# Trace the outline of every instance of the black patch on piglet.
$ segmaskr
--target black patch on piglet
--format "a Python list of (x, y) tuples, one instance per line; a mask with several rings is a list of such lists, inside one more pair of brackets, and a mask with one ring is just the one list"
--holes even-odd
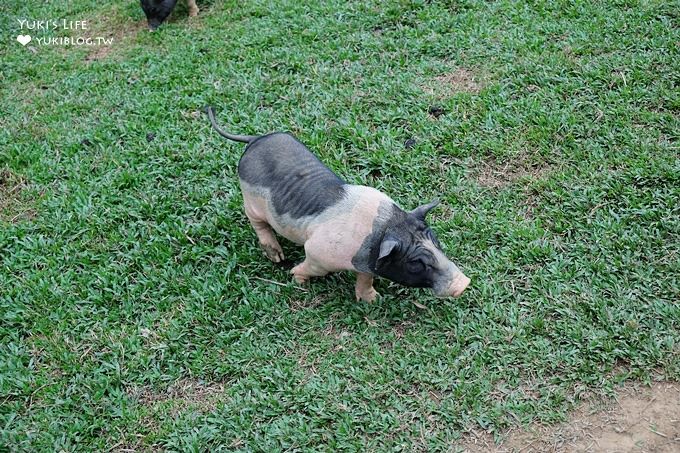
[(274, 210), (279, 216), (287, 215), (294, 219), (317, 215), (340, 201), (344, 198), (346, 183), (321, 162), (306, 146), (289, 134), (278, 132), (260, 136), (236, 135), (223, 130), (217, 125), (212, 107), (206, 107), (206, 111), (213, 126), (221, 136), (234, 141), (249, 143), (239, 162), (238, 169), (240, 180), (250, 185), (253, 189), (268, 192)]
[(436, 199), (431, 202), (427, 204), (418, 207), (411, 212), (411, 214), (420, 220), (425, 221), (425, 219), (430, 210), (434, 208), (439, 205), (440, 201)]
[(381, 247), (387, 242), (390, 246), (386, 254), (379, 253), (375, 266), (375, 274), (406, 286), (413, 287), (423, 287), (432, 288), (438, 276), (436, 259), (430, 250), (421, 245), (424, 241), (431, 240), (435, 243), (434, 234), (425, 223), (416, 219), (411, 215), (405, 215), (403, 222), (387, 229)]
[[(378, 215), (374, 221), (372, 232), (366, 237), (357, 253), (352, 260), (353, 265), (358, 271), (374, 274), (409, 287), (426, 287), (431, 288), (440, 277), (435, 258), (430, 250), (422, 245), (425, 241), (432, 241), (435, 246), (440, 247), (435, 234), (424, 221), (424, 215), (435, 206), (434, 202), (418, 208), (412, 213), (406, 213), (396, 205), (384, 203), (379, 208)], [(419, 218), (423, 214), (423, 219)]]
[(288, 133), (274, 133), (259, 137), (249, 143), (239, 163), (238, 170), (241, 179), (252, 186), (269, 190), (273, 207), (278, 215), (288, 215), (293, 218), (317, 215), (342, 200), (345, 194), (345, 182), (327, 167), (300, 142)]

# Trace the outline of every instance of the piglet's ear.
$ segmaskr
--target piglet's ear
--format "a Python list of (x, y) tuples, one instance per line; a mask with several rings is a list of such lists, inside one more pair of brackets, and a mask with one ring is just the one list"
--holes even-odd
[(381, 243), (380, 248), (378, 259), (379, 260), (386, 258), (388, 256), (399, 247), (399, 242), (395, 238), (389, 237), (385, 237)]
[(437, 198), (431, 202), (427, 204), (418, 207), (410, 213), (419, 219), (424, 221), (427, 214), (430, 210), (437, 206), (440, 202)]

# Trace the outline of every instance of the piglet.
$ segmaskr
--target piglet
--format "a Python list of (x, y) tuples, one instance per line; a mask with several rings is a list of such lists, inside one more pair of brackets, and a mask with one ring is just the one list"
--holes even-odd
[[(149, 30), (152, 31), (156, 30), (165, 20), (170, 14), (176, 6), (177, 0), (140, 0), (141, 6), (146, 16)], [(189, 16), (193, 17), (198, 15), (199, 10), (196, 4), (196, 0), (187, 0), (189, 11)]]
[(426, 214), (439, 203), (434, 202), (421, 206), (410, 212), (403, 211), (390, 197), (371, 187), (348, 184), (329, 169), (304, 145), (290, 134), (278, 132), (260, 136), (234, 135), (221, 130), (216, 123), (212, 108), (208, 107), (207, 112), (212, 125), (219, 134), (228, 139), (248, 144), (238, 164), (239, 181), (244, 201), (245, 212), (267, 257), (274, 262), (284, 261), (284, 254), (274, 232), (305, 248), (305, 260), (291, 270), (295, 280), (302, 285), (312, 277), (322, 276), (328, 273), (349, 270), (357, 273), (355, 292), (357, 300), (373, 301), (378, 295), (373, 286), (374, 276), (383, 277), (406, 286), (430, 288), (437, 296), (460, 296), (471, 281), (444, 254), (435, 234), (425, 222)]

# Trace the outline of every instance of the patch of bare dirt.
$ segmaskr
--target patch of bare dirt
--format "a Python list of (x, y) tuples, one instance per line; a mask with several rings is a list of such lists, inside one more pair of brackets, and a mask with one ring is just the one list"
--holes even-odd
[(480, 162), (475, 172), (477, 182), (482, 187), (498, 189), (508, 186), (522, 179), (528, 178), (534, 180), (540, 179), (549, 173), (552, 169), (550, 165), (543, 162), (538, 162), (532, 161), (527, 157), (520, 156), (513, 158), (501, 162), (493, 159)]
[(458, 93), (467, 93), (476, 94), (480, 92), (483, 87), (481, 78), (469, 69), (459, 67), (450, 72), (435, 77), (428, 82), (423, 88), (426, 93), (441, 98), (446, 98), (454, 95)]
[(22, 192), (27, 188), (27, 181), (22, 177), (13, 173), (6, 169), (0, 169), (0, 222), (5, 221), (10, 223), (14, 223), (20, 220), (29, 220), (35, 216), (35, 211), (27, 204)]
[(316, 296), (310, 300), (300, 299), (291, 299), (289, 305), (290, 311), (296, 312), (301, 310), (312, 309), (317, 307), (321, 305), (326, 301), (326, 297), (322, 296)]
[(105, 58), (111, 53), (113, 46), (111, 45), (102, 45), (97, 47), (86, 55), (85, 60), (87, 62), (97, 61)]
[(572, 414), (568, 422), (553, 426), (534, 425), (528, 429), (511, 430), (500, 444), (495, 445), (492, 435), (475, 433), (469, 436), (459, 445), (465, 452), (528, 453), (559, 452), (629, 452), (670, 453), (680, 452), (680, 383), (663, 382), (647, 387), (637, 384), (625, 387), (614, 400), (596, 401), (578, 409)]
[(196, 408), (203, 412), (209, 412), (213, 411), (224, 397), (224, 386), (222, 383), (206, 382), (190, 378), (184, 378), (175, 382), (163, 391), (147, 388), (140, 388), (136, 387), (128, 390), (128, 394), (136, 400), (141, 405), (153, 407), (166, 403), (171, 403), (170, 415), (176, 415), (190, 408)]
[(114, 9), (108, 13), (92, 18), (87, 21), (89, 28), (87, 32), (87, 36), (93, 39), (102, 38), (107, 41), (111, 39), (110, 43), (104, 42), (92, 46), (92, 50), (85, 57), (86, 62), (91, 62), (101, 60), (107, 57), (116, 49), (120, 49), (133, 40), (137, 34), (147, 28), (145, 20), (133, 22), (130, 18)]

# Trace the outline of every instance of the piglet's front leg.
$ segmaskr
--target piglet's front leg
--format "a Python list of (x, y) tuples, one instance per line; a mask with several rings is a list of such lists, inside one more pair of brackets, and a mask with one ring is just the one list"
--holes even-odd
[(361, 273), (357, 273), (357, 280), (355, 288), (355, 292), (357, 301), (362, 300), (368, 302), (373, 302), (379, 295), (373, 287), (373, 277), (371, 274)]
[(309, 251), (309, 242), (305, 244), (306, 254), (305, 260), (301, 263), (295, 266), (290, 272), (294, 277), (295, 280), (300, 284), (306, 284), (309, 280), (310, 277), (315, 277), (327, 275), (328, 271), (321, 261), (315, 258)]
[(198, 15), (199, 11), (199, 8), (197, 7), (196, 0), (188, 0), (189, 14), (190, 17), (194, 17)]

